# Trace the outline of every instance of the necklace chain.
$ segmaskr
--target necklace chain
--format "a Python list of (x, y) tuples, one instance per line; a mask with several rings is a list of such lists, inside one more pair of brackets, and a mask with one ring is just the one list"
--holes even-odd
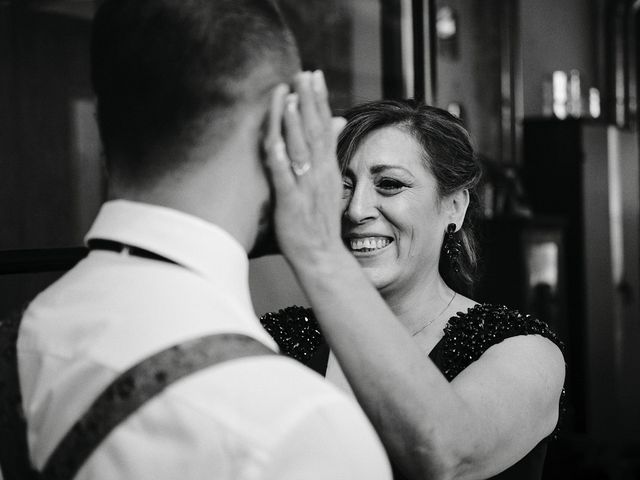
[(454, 291), (453, 295), (447, 304), (444, 308), (439, 314), (429, 321), (423, 326), (416, 331), (410, 334), (413, 337), (417, 335), (424, 330), (429, 326), (435, 322), (438, 318), (440, 318), (451, 305), (457, 294), (458, 293)]

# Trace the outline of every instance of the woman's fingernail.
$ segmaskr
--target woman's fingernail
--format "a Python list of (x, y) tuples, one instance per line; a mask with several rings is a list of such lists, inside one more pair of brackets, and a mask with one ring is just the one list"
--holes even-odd
[(335, 131), (340, 131), (345, 127), (347, 122), (345, 118), (343, 117), (337, 116), (339, 117), (332, 117), (332, 125)]
[(278, 95), (282, 95), (283, 96), (289, 93), (290, 89), (289, 85), (288, 85), (284, 83), (280, 83), (282, 84), (278, 85), (277, 90)]
[(310, 71), (306, 71), (304, 74), (303, 81), (303, 85), (307, 88), (312, 88), (313, 82), (313, 73)]
[(312, 79), (313, 88), (316, 93), (322, 93), (326, 92), (326, 84), (323, 72), (321, 70), (317, 70), (313, 72)]
[(295, 113), (297, 110), (298, 99), (298, 95), (295, 93), (291, 93), (293, 94), (288, 94), (286, 100), (286, 106), (287, 110), (291, 113)]

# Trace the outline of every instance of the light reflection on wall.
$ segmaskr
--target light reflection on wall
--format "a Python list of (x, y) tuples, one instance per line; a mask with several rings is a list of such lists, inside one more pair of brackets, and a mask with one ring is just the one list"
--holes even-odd
[(559, 248), (557, 243), (550, 241), (530, 245), (527, 258), (529, 277), (528, 281), (530, 289), (540, 285), (548, 285), (553, 293), (557, 292), (558, 282)]

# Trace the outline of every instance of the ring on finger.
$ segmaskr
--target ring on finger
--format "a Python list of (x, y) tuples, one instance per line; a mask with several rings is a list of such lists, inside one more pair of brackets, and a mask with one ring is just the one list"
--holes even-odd
[(308, 162), (291, 162), (291, 168), (296, 176), (301, 176), (308, 172), (311, 168), (311, 163), (307, 161)]

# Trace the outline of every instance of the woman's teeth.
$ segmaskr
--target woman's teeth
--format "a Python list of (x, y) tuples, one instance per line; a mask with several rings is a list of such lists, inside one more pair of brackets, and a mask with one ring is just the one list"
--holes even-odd
[(358, 251), (371, 251), (383, 248), (387, 246), (392, 241), (388, 238), (380, 237), (368, 237), (364, 238), (358, 238), (350, 239), (350, 244), (351, 250)]

